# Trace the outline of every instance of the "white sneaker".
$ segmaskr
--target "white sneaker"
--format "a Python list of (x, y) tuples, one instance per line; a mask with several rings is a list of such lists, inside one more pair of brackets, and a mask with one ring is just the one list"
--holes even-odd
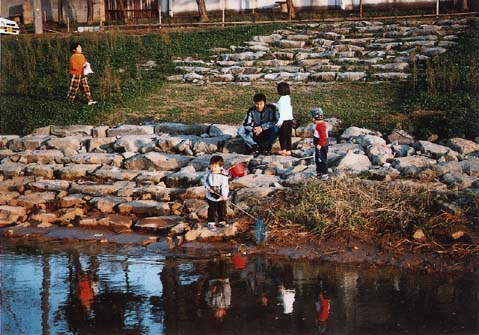
[(221, 227), (225, 228), (229, 226), (226, 222), (227, 221), (220, 221), (218, 225)]
[(89, 101), (88, 104), (88, 105), (92, 105), (97, 104), (97, 101), (91, 100), (93, 101)]
[(214, 231), (217, 229), (216, 226), (215, 222), (208, 222), (208, 229)]
[(324, 174), (320, 176), (320, 180), (325, 181), (329, 179), (329, 175), (325, 174)]

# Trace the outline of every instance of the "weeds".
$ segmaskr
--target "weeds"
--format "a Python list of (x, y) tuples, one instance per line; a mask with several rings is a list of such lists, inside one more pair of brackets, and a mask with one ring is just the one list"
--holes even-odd
[[(263, 25), (261, 26), (236, 27), (225, 29), (210, 29), (202, 31), (152, 34), (142, 36), (118, 33), (98, 34), (87, 34), (68, 36), (36, 36), (22, 35), (15, 39), (1, 39), (1, 47), (0, 104), (2, 112), (0, 116), (0, 133), (25, 134), (35, 128), (49, 124), (63, 124), (65, 112), (71, 109), (66, 104), (69, 82), (68, 61), (71, 54), (69, 45), (74, 41), (82, 44), (85, 55), (92, 65), (94, 74), (89, 81), (93, 97), (101, 100), (103, 107), (96, 110), (95, 120), (101, 119), (117, 108), (149, 93), (161, 83), (167, 75), (173, 73), (174, 66), (171, 60), (171, 56), (208, 56), (210, 51), (204, 46), (217, 47), (228, 47), (234, 44), (239, 44), (255, 35), (270, 34), (278, 25)], [(86, 117), (84, 112), (68, 118), (80, 123), (91, 122), (91, 114)], [(148, 60), (154, 60), (159, 66), (152, 70), (141, 67)], [(22, 120), (20, 128), (17, 118), (18, 116), (27, 115)]]
[(468, 215), (478, 215), (478, 206), (471, 202), (465, 211), (452, 212), (444, 207), (443, 203), (450, 202), (449, 195), (442, 193), (434, 193), (429, 191), (426, 185), (420, 185), (394, 182), (388, 183), (369, 181), (357, 179), (342, 179), (338, 178), (326, 183), (316, 181), (307, 183), (294, 190), (287, 191), (281, 196), (277, 196), (279, 203), (274, 207), (282, 209), (275, 213), (275, 225), (295, 224), (303, 227), (304, 231), (310, 232), (322, 239), (339, 238), (356, 234), (360, 236), (371, 236), (373, 240), (384, 248), (391, 248), (400, 244), (411, 247), (416, 245), (412, 237), (416, 229), (421, 229), (427, 234), (429, 246), (447, 243), (453, 225), (460, 225), (467, 226)]
[(411, 118), (408, 125), (421, 139), (436, 133), (440, 138), (461, 137), (473, 139), (479, 135), (479, 40), (477, 36), (479, 32), (479, 22), (471, 22), (467, 33), (460, 38), (457, 45), (446, 53), (435, 58), (426, 64), (425, 83), (424, 88), (410, 100), (403, 106), (412, 115), (418, 110), (430, 110), (435, 112), (419, 118)]

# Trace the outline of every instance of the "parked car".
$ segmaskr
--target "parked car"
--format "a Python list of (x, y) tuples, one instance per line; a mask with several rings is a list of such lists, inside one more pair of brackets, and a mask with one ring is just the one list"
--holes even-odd
[(20, 31), (20, 29), (18, 25), (15, 21), (4, 18), (0, 18), (0, 34), (18, 35)]

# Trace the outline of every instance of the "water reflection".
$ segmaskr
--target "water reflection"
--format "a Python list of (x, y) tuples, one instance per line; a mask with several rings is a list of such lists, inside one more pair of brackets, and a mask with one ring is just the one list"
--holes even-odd
[(132, 248), (110, 251), (86, 251), (81, 248), (54, 253), (44, 249), (3, 247), (0, 250), (1, 315), (0, 334), (207, 334), (339, 334), (440, 333), (471, 334), (479, 332), (478, 278), (471, 276), (458, 278), (366, 269), (300, 262), (286, 262), (260, 257), (249, 257), (239, 252), (228, 259), (188, 260), (163, 255), (144, 249)]

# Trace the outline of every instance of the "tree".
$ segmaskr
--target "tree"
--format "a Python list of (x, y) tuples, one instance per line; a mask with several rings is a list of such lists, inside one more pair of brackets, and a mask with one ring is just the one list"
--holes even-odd
[(295, 9), (294, 5), (293, 0), (286, 0), (286, 2), (288, 10), (288, 19), (290, 20), (294, 18), (295, 16)]
[(468, 0), (463, 0), (462, 3), (462, 10), (464, 11), (468, 11), (469, 9), (468, 4)]
[(93, 23), (94, 15), (94, 7), (93, 0), (87, 0), (87, 22), (88, 24), (92, 24)]
[(126, 24), (128, 23), (128, 18), (126, 10), (124, 4), (124, 0), (117, 0), (118, 7), (121, 13), (121, 17), (122, 21)]
[(58, 14), (58, 23), (61, 24), (64, 22), (63, 11), (63, 0), (58, 0), (58, 8), (57, 6)]
[(209, 22), (209, 20), (206, 8), (205, 0), (196, 0), (198, 7), (199, 18), (200, 22)]

